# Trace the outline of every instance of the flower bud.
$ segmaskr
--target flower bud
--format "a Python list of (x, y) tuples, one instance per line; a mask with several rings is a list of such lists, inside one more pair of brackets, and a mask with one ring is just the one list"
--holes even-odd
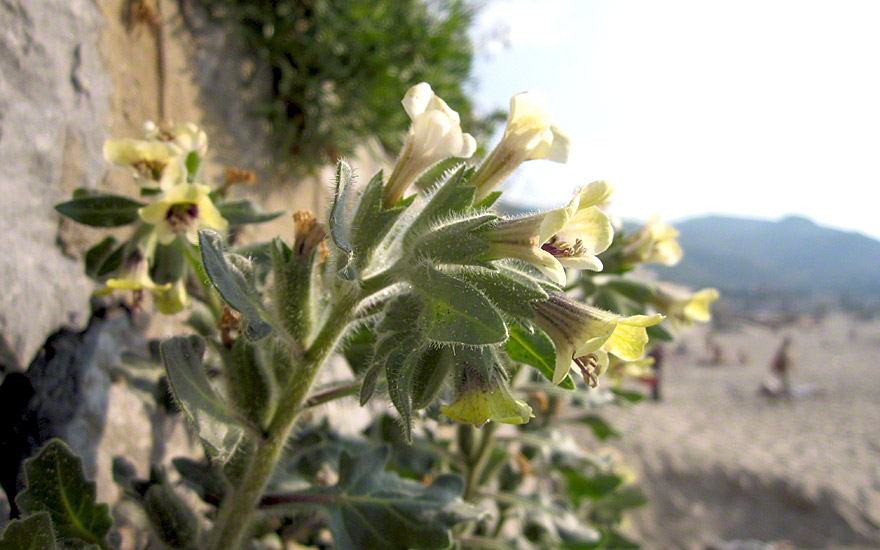
[(570, 139), (553, 123), (547, 110), (545, 96), (540, 90), (532, 90), (512, 96), (506, 129), (501, 141), (489, 155), (469, 181), (470, 184), (477, 187), (476, 200), (484, 198), (496, 188), (526, 160), (545, 159), (561, 163), (567, 162), (570, 149)]
[(459, 115), (434, 93), (429, 85), (423, 82), (411, 88), (401, 102), (412, 121), (408, 137), (391, 175), (386, 185), (383, 202), (385, 208), (393, 207), (419, 175), (436, 163), (449, 157), (469, 158), (476, 151), (476, 141), (471, 135), (462, 132)]

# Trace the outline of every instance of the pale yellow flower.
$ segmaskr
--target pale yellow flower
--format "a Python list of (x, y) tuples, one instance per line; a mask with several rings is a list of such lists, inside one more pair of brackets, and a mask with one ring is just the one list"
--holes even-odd
[(479, 235), (489, 244), (486, 259), (495, 259), (508, 257), (521, 259), (535, 265), (555, 283), (565, 285), (565, 268), (584, 269), (600, 271), (603, 265), (596, 255), (609, 248), (613, 237), (613, 230), (609, 217), (596, 205), (606, 200), (613, 188), (603, 181), (596, 181), (579, 191), (567, 206), (544, 213), (503, 220), (482, 231)]
[(145, 139), (169, 142), (180, 148), (184, 157), (190, 152), (194, 152), (198, 155), (200, 159), (204, 158), (207, 152), (207, 136), (205, 132), (194, 123), (179, 123), (166, 130), (161, 128), (151, 121), (147, 121), (144, 125), (144, 135)]
[(189, 301), (183, 279), (180, 279), (173, 283), (169, 283), (153, 289), (152, 293), (155, 306), (160, 312), (166, 315), (171, 315), (180, 312), (188, 305)]
[(440, 98), (436, 95), (428, 84), (423, 82), (411, 88), (401, 102), (412, 121), (408, 137), (386, 186), (384, 198), (384, 206), (389, 209), (402, 197), (408, 187), (427, 169), (438, 162), (449, 157), (469, 158), (476, 151), (476, 140), (469, 134), (462, 132), (459, 114), (453, 110)]
[(676, 264), (681, 260), (683, 253), (681, 248), (676, 239), (680, 234), (673, 226), (663, 223), (655, 216), (624, 241), (623, 257), (625, 262), (632, 264), (639, 263), (659, 263), (670, 266)]
[(556, 363), (553, 379), (553, 384), (559, 384), (569, 372), (573, 364), (578, 366), (588, 385), (597, 386), (598, 378), (607, 367), (609, 352), (625, 360), (639, 360), (644, 354), (644, 348), (648, 341), (646, 328), (662, 321), (663, 315), (644, 316), (640, 315), (625, 317), (584, 304), (572, 301), (561, 295), (551, 294), (547, 300), (533, 302), (532, 307), (536, 314), (535, 321), (553, 341), (556, 347)]
[(157, 199), (154, 203), (139, 209), (139, 215), (147, 223), (155, 225), (159, 241), (163, 244), (169, 244), (179, 235), (183, 235), (193, 244), (198, 244), (198, 229), (205, 227), (220, 230), (225, 229), (228, 224), (209, 197), (210, 190), (208, 186), (197, 184), (180, 184), (168, 190)]
[(533, 416), (531, 407), (524, 402), (515, 398), (511, 393), (507, 384), (497, 373), (493, 373), (491, 378), (488, 382), (475, 370), (470, 367), (465, 367), (461, 373), (462, 378), (459, 382), (453, 402), (449, 405), (441, 407), (442, 412), (450, 418), (458, 422), (480, 426), (490, 421), (508, 424), (525, 424)]
[(705, 323), (711, 321), (711, 304), (721, 296), (715, 288), (706, 288), (694, 293), (682, 288), (675, 287), (671, 285), (663, 285), (654, 292), (653, 303), (655, 307), (670, 318), (674, 324), (681, 326), (690, 326), (697, 322)]
[(506, 129), (501, 141), (481, 165), (468, 182), (477, 187), (476, 199), (480, 200), (488, 195), (513, 173), (522, 163), (529, 160), (544, 159), (562, 163), (567, 162), (571, 146), (570, 139), (553, 123), (546, 106), (545, 95), (539, 90), (533, 90), (512, 96)]
[(167, 189), (186, 181), (187, 173), (182, 149), (173, 143), (152, 140), (124, 138), (106, 140), (103, 149), (104, 158), (109, 162), (117, 165), (131, 168), (138, 184), (145, 187)]

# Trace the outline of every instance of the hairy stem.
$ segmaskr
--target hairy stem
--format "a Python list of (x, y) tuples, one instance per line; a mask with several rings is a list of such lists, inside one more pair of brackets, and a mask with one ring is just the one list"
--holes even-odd
[(284, 392), (277, 412), (266, 430), (266, 437), (258, 442), (253, 456), (243, 479), (223, 501), (208, 546), (211, 550), (239, 550), (252, 514), (273, 471), (313, 382), (317, 374), (337, 342), (361, 296), (340, 295), (333, 307), (324, 325), (312, 344), (305, 352), (301, 362), (295, 366), (297, 370)]

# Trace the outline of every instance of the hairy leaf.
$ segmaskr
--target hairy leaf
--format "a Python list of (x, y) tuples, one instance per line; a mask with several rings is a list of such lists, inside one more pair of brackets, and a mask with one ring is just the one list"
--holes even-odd
[(257, 345), (244, 338), (239, 338), (234, 343), (225, 361), (225, 378), (228, 398), (243, 415), (257, 426), (265, 428), (275, 412), (278, 402), (280, 390), (270, 366), (266, 364)]
[(453, 214), (465, 212), (472, 204), (476, 189), (475, 187), (466, 185), (465, 178), (473, 170), (463, 166), (452, 174), (448, 178), (433, 194), (429, 196), (428, 201), (408, 228), (404, 240), (404, 247), (409, 249), (419, 237), (431, 231), (437, 224)]
[(26, 489), (16, 497), (16, 503), (21, 510), (27, 513), (49, 512), (56, 534), (68, 545), (79, 549), (88, 544), (97, 544), (102, 548), (108, 548), (106, 537), (112, 525), (108, 505), (96, 503), (96, 483), (86, 480), (81, 459), (68, 448), (61, 440), (53, 439), (41, 449), (38, 455), (25, 461), (25, 473)]
[[(542, 331), (536, 328), (530, 331), (521, 324), (513, 324), (509, 327), (510, 336), (505, 345), (505, 349), (512, 360), (529, 365), (535, 368), (548, 380), (552, 380), (555, 367), (556, 348), (551, 339)], [(570, 390), (575, 389), (574, 383), (568, 374), (558, 387)]]
[(503, 342), (507, 337), (507, 328), (501, 315), (492, 303), (478, 290), (470, 284), (446, 274), (427, 264), (421, 264), (410, 270), (410, 282), (423, 296), (427, 305), (419, 323), (427, 336), (436, 342), (484, 345)]
[(349, 228), (347, 219), (348, 199), (354, 179), (354, 173), (350, 164), (344, 160), (339, 160), (337, 164), (334, 196), (329, 221), (330, 232), (333, 240), (340, 249), (351, 254), (352, 248), (349, 238)]
[(262, 305), (261, 298), (242, 272), (229, 262), (223, 252), (221, 236), (217, 232), (207, 229), (201, 229), (199, 233), (200, 248), (206, 273), (229, 306), (238, 311), (244, 316), (244, 333), (250, 340), (257, 340), (266, 336), (271, 332), (271, 328), (262, 318)]
[(445, 347), (443, 348), (429, 349), (424, 353), (415, 369), (411, 383), (413, 408), (417, 410), (426, 408), (433, 402), (442, 388), (447, 377), (452, 371), (454, 364), (454, 360), (451, 349)]
[(389, 209), (383, 209), (383, 172), (379, 171), (371, 180), (363, 191), (361, 195), (356, 213), (351, 223), (351, 244), (354, 256), (354, 264), (356, 269), (361, 270), (366, 266), (373, 251), (385, 237), (400, 215), (407, 208), (402, 204)]
[(227, 404), (219, 397), (211, 386), (204, 371), (202, 360), (205, 348), (204, 340), (197, 335), (175, 337), (161, 343), (161, 354), (172, 390), (181, 407), (196, 429), (199, 437), (215, 452), (223, 456), (227, 451), (227, 446), (229, 437), (239, 431), (237, 419)]
[(238, 200), (225, 202), (217, 206), (222, 216), (232, 225), (258, 224), (270, 221), (284, 215), (287, 211), (264, 212), (254, 203), (249, 200)]
[(103, 194), (83, 196), (56, 205), (55, 209), (60, 213), (80, 223), (95, 227), (116, 227), (126, 225), (138, 220), (138, 209), (146, 205), (123, 196)]
[(520, 317), (530, 318), (535, 314), (529, 305), (530, 301), (547, 299), (548, 295), (537, 281), (528, 274), (518, 270), (509, 265), (501, 263), (495, 265), (496, 270), (475, 267), (462, 269), (455, 272), (455, 276), (471, 284), (481, 291), (487, 298), (503, 312)]
[(26, 518), (13, 520), (7, 525), (5, 530), (0, 536), (0, 547), (4, 550), (56, 550), (55, 534), (49, 512), (40, 512), (31, 515)]
[(464, 483), (459, 477), (447, 474), (440, 475), (427, 487), (420, 483), (400, 478), (397, 474), (384, 471), (389, 455), (388, 447), (382, 447), (354, 456), (344, 451), (340, 458), (338, 483), (334, 487), (323, 488), (317, 487), (285, 496), (278, 505), (297, 502), (316, 505), (326, 510), (330, 530), (338, 550), (423, 550), (448, 548), (452, 542), (451, 528), (462, 521), (479, 517), (475, 508), (461, 501)]
[(470, 264), (488, 248), (488, 244), (471, 232), (498, 218), (491, 214), (482, 214), (438, 224), (412, 242), (411, 248), (408, 252), (409, 256), (421, 259), (429, 259), (439, 264)]
[(196, 461), (186, 457), (177, 457), (172, 460), (172, 464), (179, 473), (184, 483), (193, 489), (204, 502), (218, 507), (228, 491), (227, 483), (218, 471), (209, 463)]

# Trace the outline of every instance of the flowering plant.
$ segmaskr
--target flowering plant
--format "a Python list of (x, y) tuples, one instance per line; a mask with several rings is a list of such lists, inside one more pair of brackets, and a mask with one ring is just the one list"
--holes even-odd
[[(603, 181), (584, 186), (564, 208), (512, 218), (497, 212), (498, 187), (523, 162), (535, 159), (567, 161), (571, 142), (553, 122), (537, 92), (515, 95), (501, 143), (475, 168), (466, 160), (439, 174), (433, 167), (451, 157), (466, 159), (475, 152), (475, 140), (461, 129), (458, 116), (424, 83), (407, 92), (402, 104), (413, 122), (403, 150), (387, 181), (381, 171), (360, 187), (348, 162), (338, 163), (333, 199), (326, 225), (307, 212), (297, 212), (292, 242), (279, 238), (241, 251), (223, 245), (227, 225), (265, 220), (266, 215), (225, 200), (225, 186), (212, 192), (200, 178), (205, 141), (199, 130), (187, 125), (160, 132), (148, 126), (146, 139), (109, 141), (107, 159), (132, 168), (151, 204), (83, 192), (57, 209), (78, 221), (106, 227), (135, 222), (134, 236), (121, 245), (105, 241), (88, 252), (86, 266), (109, 287), (150, 290), (160, 311), (179, 311), (189, 290), (178, 254), (210, 285), (192, 294), (216, 313), (212, 323), (190, 321), (197, 334), (174, 337), (160, 345), (165, 378), (180, 411), (205, 447), (205, 460), (176, 459), (173, 465), (210, 510), (197, 513), (185, 503), (157, 464), (149, 479), (140, 479), (125, 460), (116, 461), (116, 479), (152, 520), (155, 538), (170, 548), (276, 548), (280, 542), (345, 549), (566, 548), (633, 547), (620, 530), (623, 511), (644, 499), (614, 453), (588, 452), (562, 426), (587, 425), (600, 441), (617, 434), (593, 409), (638, 401), (639, 393), (600, 384), (609, 364), (622, 373), (627, 363), (642, 369), (647, 344), (672, 337), (660, 324), (665, 314), (681, 320), (706, 321), (711, 296), (679, 297), (623, 277), (636, 263), (659, 258), (651, 239), (668, 243), (668, 232), (636, 234), (635, 239), (614, 238), (612, 221), (601, 206), (613, 190)], [(90, 492), (75, 459), (62, 443), (52, 443), (28, 464), (28, 487), (18, 503), (29, 515), (9, 527), (16, 538), (26, 522), (37, 532), (108, 548), (110, 517)], [(379, 414), (360, 439), (306, 421), (316, 406), (355, 394), (363, 407), (387, 395), (398, 419)], [(84, 488), (76, 511), (48, 507), (37, 488), (53, 461), (66, 463), (65, 475)], [(315, 379), (334, 351), (343, 352), (354, 378), (314, 390)], [(566, 286), (581, 289), (580, 301), (566, 295)], [(325, 524), (333, 543), (320, 539)]]

